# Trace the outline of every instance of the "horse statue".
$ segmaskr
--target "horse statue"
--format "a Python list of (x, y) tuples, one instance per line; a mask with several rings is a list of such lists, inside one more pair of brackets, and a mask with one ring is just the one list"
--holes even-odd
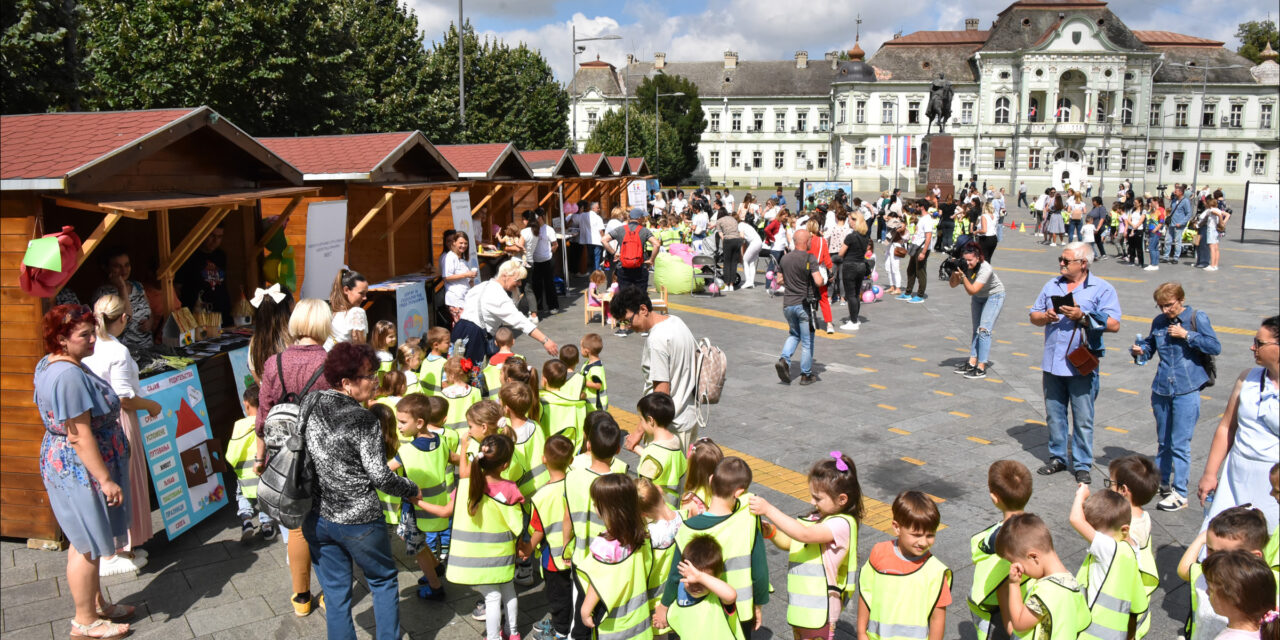
[(931, 132), (932, 126), (935, 120), (939, 123), (939, 133), (945, 133), (945, 124), (951, 115), (951, 104), (953, 97), (953, 90), (950, 82), (946, 80), (943, 74), (939, 73), (936, 78), (932, 81), (929, 100), (925, 116), (929, 119), (927, 134)]

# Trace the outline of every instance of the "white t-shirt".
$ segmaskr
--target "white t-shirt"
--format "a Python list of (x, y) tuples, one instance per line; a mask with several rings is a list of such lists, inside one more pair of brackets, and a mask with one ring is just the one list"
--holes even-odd
[[(605, 233), (608, 237), (613, 231), (613, 230), (626, 224), (621, 221), (610, 219), (605, 225)], [(607, 238), (608, 243), (617, 249), (620, 245), (612, 240), (612, 238)]]
[(138, 366), (125, 346), (115, 338), (98, 338), (93, 354), (83, 359), (82, 363), (102, 379), (108, 382), (119, 398), (133, 398), (141, 395)]
[(790, 231), (788, 227), (784, 226), (780, 226), (775, 234), (773, 242), (770, 248), (773, 251), (785, 251), (789, 245), (789, 237)]
[(705, 234), (709, 220), (708, 214), (704, 211), (699, 211), (693, 215), (691, 220), (694, 234)]
[(601, 235), (605, 228), (605, 223), (602, 217), (594, 211), (589, 213), (590, 227), (590, 242), (587, 244), (598, 245), (602, 245)]
[(1095, 241), (1095, 235), (1096, 229), (1094, 224), (1089, 220), (1082, 228), (1082, 241), (1086, 243), (1091, 243)]
[(680, 214), (684, 211), (687, 206), (687, 202), (683, 199), (678, 197), (670, 203), (672, 213), (676, 214)]
[(739, 231), (743, 236), (748, 246), (754, 244), (758, 246), (762, 241), (760, 236), (756, 229), (744, 222), (739, 222), (738, 227)]
[[(458, 279), (445, 282), (445, 305), (462, 308), (467, 292), (471, 287), (474, 279)], [(472, 271), (472, 267), (459, 257), (456, 253), (451, 251), (445, 255), (443, 276), (448, 277)]]
[(998, 223), (994, 213), (989, 214), (984, 212), (981, 216), (986, 228), (985, 232), (978, 234), (985, 237), (993, 237), (997, 235), (998, 231), (997, 227)]
[[(352, 331), (368, 332), (368, 324), (367, 315), (364, 309), (360, 307), (354, 307), (345, 311), (334, 313), (331, 322), (331, 335), (324, 344), (324, 349), (329, 350), (338, 342), (350, 342)], [(450, 255), (457, 255), (450, 252)]]
[(1110, 536), (1101, 532), (1096, 532), (1090, 544), (1088, 553), (1094, 557), (1094, 561), (1090, 567), (1088, 577), (1088, 583), (1086, 587), (1086, 603), (1092, 607), (1099, 593), (1114, 560), (1118, 546), (1118, 542)]
[(911, 239), (911, 244), (922, 245), (925, 243), (926, 235), (934, 232), (936, 228), (936, 222), (931, 215), (924, 215), (919, 217), (916, 224), (915, 231)]
[(769, 207), (764, 210), (762, 215), (765, 220), (770, 222), (776, 218), (777, 214), (780, 210), (780, 207)]
[(735, 202), (735, 200), (731, 193), (725, 192), (722, 198), (722, 203), (725, 209), (732, 210)]
[(539, 235), (535, 238), (532, 229), (526, 228), (520, 231), (525, 247), (525, 255), (529, 261), (539, 263), (548, 261), (552, 259), (551, 245), (556, 232), (550, 226), (543, 224), (539, 230)]
[(685, 432), (693, 429), (698, 420), (695, 404), (696, 382), (696, 340), (684, 321), (676, 316), (668, 316), (666, 320), (657, 323), (651, 328), (642, 353), (641, 366), (645, 381), (644, 395), (652, 392), (656, 382), (670, 382), (670, 394), (675, 405), (676, 414), (671, 426), (672, 432)]
[(652, 202), (652, 207), (655, 213), (660, 213), (664, 212), (667, 207), (667, 202), (663, 199), (655, 198)]

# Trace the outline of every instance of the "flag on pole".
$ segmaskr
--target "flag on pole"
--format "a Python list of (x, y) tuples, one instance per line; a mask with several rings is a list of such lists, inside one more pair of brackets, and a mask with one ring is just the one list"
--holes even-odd
[(891, 144), (891, 136), (887, 135), (882, 136), (882, 166), (890, 166), (890, 156), (892, 147)]
[(914, 151), (912, 142), (914, 136), (908, 135), (903, 137), (900, 158), (900, 165), (909, 167), (915, 165)]

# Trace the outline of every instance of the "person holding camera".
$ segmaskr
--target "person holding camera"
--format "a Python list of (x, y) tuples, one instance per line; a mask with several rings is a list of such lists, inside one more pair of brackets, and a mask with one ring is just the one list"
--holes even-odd
[(794, 232), (793, 240), (795, 249), (783, 256), (778, 269), (778, 280), (783, 289), (784, 316), (789, 324), (789, 334), (775, 368), (779, 377), (784, 384), (791, 383), (790, 359), (798, 345), (801, 349), (801, 373), (800, 386), (809, 385), (817, 380), (811, 369), (813, 364), (814, 315), (817, 304), (818, 290), (826, 281), (817, 258), (808, 252), (811, 236), (808, 230), (800, 229)]
[(1005, 291), (1002, 283), (989, 262), (985, 259), (981, 248), (976, 242), (971, 242), (962, 247), (962, 264), (954, 264), (949, 259), (946, 264), (950, 270), (949, 283), (952, 288), (962, 285), (971, 298), (971, 315), (973, 327), (969, 358), (955, 368), (954, 373), (963, 375), (969, 379), (981, 379), (986, 377), (986, 369), (992, 341), (992, 332), (1004, 303)]

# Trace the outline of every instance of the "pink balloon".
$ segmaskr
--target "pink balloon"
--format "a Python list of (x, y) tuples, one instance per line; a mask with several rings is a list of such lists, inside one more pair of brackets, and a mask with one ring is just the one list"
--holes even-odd
[(878, 271), (872, 270), (871, 274), (871, 278), (870, 276), (872, 282), (877, 282), (879, 278)]
[(872, 303), (875, 299), (875, 294), (869, 290), (863, 292), (861, 298), (864, 303)]
[(874, 296), (876, 301), (878, 301), (882, 299), (884, 294), (883, 289), (879, 291), (875, 292)]

